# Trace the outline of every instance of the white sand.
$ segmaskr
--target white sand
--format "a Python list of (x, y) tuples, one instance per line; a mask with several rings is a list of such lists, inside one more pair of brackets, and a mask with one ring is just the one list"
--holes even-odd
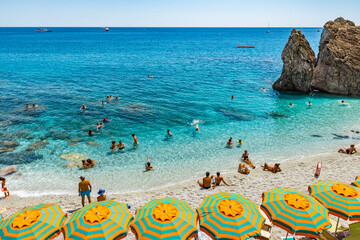
[[(204, 197), (221, 191), (234, 193), (238, 193), (260, 205), (262, 192), (270, 190), (276, 187), (292, 188), (308, 193), (308, 186), (320, 180), (333, 181), (338, 180), (350, 184), (356, 176), (360, 174), (359, 166), (360, 156), (357, 154), (350, 156), (345, 154), (335, 153), (314, 157), (281, 163), (282, 172), (275, 174), (267, 171), (263, 171), (259, 166), (248, 175), (243, 175), (236, 172), (224, 174), (224, 179), (231, 185), (230, 187), (222, 186), (218, 187), (214, 190), (201, 190), (195, 179), (190, 179), (180, 184), (162, 188), (146, 192), (141, 192), (113, 195), (107, 193), (108, 198), (132, 205), (131, 212), (133, 215), (137, 209), (152, 199), (167, 197), (173, 197), (182, 200), (187, 201), (194, 210), (201, 204)], [(81, 207), (80, 197), (77, 196), (77, 189), (74, 189), (74, 196), (50, 196), (22, 198), (14, 195), (6, 199), (0, 200), (0, 208), (12, 208), (2, 215), (6, 217), (20, 209), (40, 203), (55, 204), (60, 204), (64, 212)], [(280, 239), (281, 236), (285, 236), (285, 232), (274, 226), (271, 239)], [(322, 162), (322, 168), (320, 177), (317, 180), (314, 176), (317, 162)], [(134, 235), (130, 232), (126, 239), (135, 239)], [(341, 220), (341, 224), (346, 225), (349, 223)], [(92, 195), (94, 200), (96, 196), (94, 192)], [(63, 239), (61, 235), (55, 239)], [(331, 218), (336, 219), (332, 215)]]

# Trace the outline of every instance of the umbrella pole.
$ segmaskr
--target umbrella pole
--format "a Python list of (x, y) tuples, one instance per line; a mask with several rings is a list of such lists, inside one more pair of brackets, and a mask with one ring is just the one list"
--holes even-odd
[(287, 240), (288, 236), (288, 232), (286, 235), (286, 240)]
[(336, 236), (338, 228), (339, 220), (339, 216), (338, 219), (336, 226), (335, 232), (335, 236)]

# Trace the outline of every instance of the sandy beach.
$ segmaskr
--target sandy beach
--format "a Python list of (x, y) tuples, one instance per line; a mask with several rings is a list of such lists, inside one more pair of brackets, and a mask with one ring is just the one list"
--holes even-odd
[[(169, 187), (159, 188), (155, 190), (144, 192), (136, 192), (114, 195), (107, 193), (108, 198), (131, 205), (131, 213), (135, 215), (134, 211), (152, 199), (167, 197), (172, 197), (187, 201), (194, 210), (200, 205), (204, 197), (219, 192), (225, 192), (238, 193), (260, 205), (262, 192), (273, 189), (275, 187), (292, 188), (308, 193), (308, 186), (320, 180), (333, 181), (338, 180), (350, 184), (359, 173), (358, 169), (360, 158), (358, 154), (350, 156), (345, 154), (333, 153), (332, 154), (320, 155), (309, 158), (281, 163), (282, 172), (275, 174), (267, 171), (263, 171), (259, 166), (248, 175), (243, 175), (236, 172), (223, 174), (224, 178), (231, 186), (220, 186), (215, 189), (205, 190), (200, 189), (195, 179), (189, 179), (183, 182)], [(1, 208), (11, 208), (2, 215), (6, 217), (20, 209), (40, 203), (55, 204), (60, 204), (64, 212), (70, 211), (81, 207), (80, 197), (77, 196), (77, 189), (74, 189), (74, 195), (56, 196), (52, 195), (37, 197), (22, 198), (14, 195), (6, 199), (0, 200)], [(271, 239), (278, 239), (287, 233), (274, 226)], [(317, 180), (314, 176), (317, 161), (323, 164), (320, 177)], [(130, 233), (125, 239), (135, 239), (134, 234)], [(341, 220), (341, 224), (346, 225), (349, 223)], [(93, 200), (95, 200), (96, 194), (92, 193)], [(61, 235), (55, 239), (63, 239)], [(336, 218), (330, 215), (334, 219)]]

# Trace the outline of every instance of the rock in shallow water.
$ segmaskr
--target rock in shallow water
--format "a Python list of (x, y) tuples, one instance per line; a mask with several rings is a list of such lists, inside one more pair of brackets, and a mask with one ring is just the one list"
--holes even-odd
[(97, 147), (101, 145), (100, 144), (96, 142), (92, 141), (88, 141), (87, 140), (86, 145)]
[(9, 153), (0, 155), (0, 164), (10, 165), (14, 165), (30, 163), (37, 160), (42, 158), (44, 156), (37, 154), (36, 154), (33, 152), (25, 151), (21, 151), (23, 152)]
[(4, 149), (0, 149), (0, 155), (2, 153), (11, 152), (15, 150), (15, 148), (2, 148)]
[(37, 150), (41, 149), (47, 146), (50, 143), (46, 140), (40, 140), (42, 141), (37, 141), (32, 143), (26, 150), (26, 151), (30, 151)]
[(72, 152), (73, 153), (65, 154), (60, 156), (61, 159), (73, 162), (81, 162), (81, 161), (86, 159), (89, 157), (85, 154), (76, 153)]
[(64, 140), (72, 138), (70, 137), (72, 136), (65, 131), (62, 131), (52, 130), (48, 132), (45, 136), (46, 138), (50, 138), (54, 140)]
[(19, 146), (21, 144), (15, 141), (0, 141), (0, 147), (3, 148), (15, 148)]
[(13, 165), (11, 166), (10, 166), (0, 169), (0, 176), (5, 176), (16, 172), (17, 170), (17, 166)]

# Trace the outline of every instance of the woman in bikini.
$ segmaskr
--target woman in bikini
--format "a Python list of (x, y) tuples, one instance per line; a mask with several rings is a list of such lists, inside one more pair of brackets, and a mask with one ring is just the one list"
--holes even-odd
[(274, 166), (274, 167), (269, 166), (266, 162), (263, 167), (262, 165), (264, 171), (266, 170), (270, 171), (274, 173), (281, 172), (280, 163), (276, 163)]
[(251, 168), (252, 167), (254, 169), (256, 168), (253, 164), (249, 159), (249, 154), (247, 150), (245, 150), (242, 156), (242, 160), (243, 159), (245, 163), (249, 164)]

